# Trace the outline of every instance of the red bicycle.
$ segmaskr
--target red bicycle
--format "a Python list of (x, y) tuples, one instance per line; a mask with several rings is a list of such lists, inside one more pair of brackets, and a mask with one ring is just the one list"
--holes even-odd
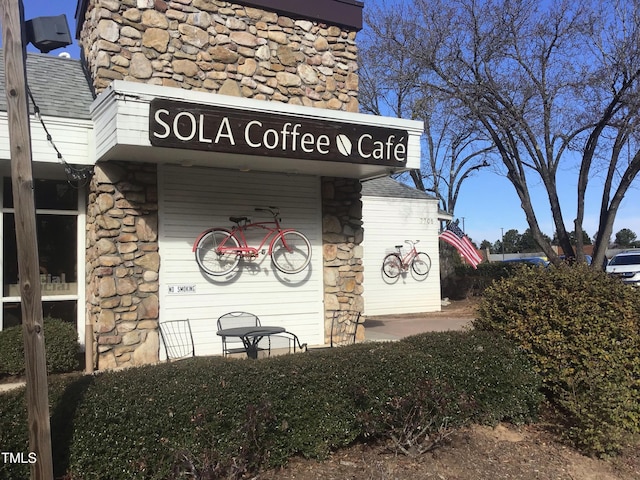
[[(228, 218), (235, 224), (231, 229), (216, 227), (206, 230), (200, 234), (194, 244), (193, 249), (197, 263), (204, 272), (214, 276), (220, 276), (228, 274), (236, 268), (241, 260), (254, 261), (261, 253), (270, 255), (273, 265), (282, 272), (288, 274), (295, 274), (305, 269), (309, 264), (311, 257), (311, 244), (305, 235), (295, 229), (283, 229), (280, 224), (279, 211), (277, 207), (255, 208), (259, 212), (269, 212), (273, 217), (273, 221), (268, 221), (251, 223), (250, 219), (245, 216)], [(248, 245), (246, 232), (250, 230), (266, 230), (258, 247), (252, 247)]]
[(405, 243), (409, 244), (411, 248), (406, 255), (402, 256), (402, 245), (396, 245), (397, 253), (391, 253), (384, 257), (382, 269), (384, 274), (390, 278), (396, 278), (402, 273), (407, 271), (410, 267), (418, 276), (424, 276), (429, 273), (431, 265), (431, 260), (428, 254), (417, 251), (416, 246), (419, 240), (413, 241), (405, 239)]

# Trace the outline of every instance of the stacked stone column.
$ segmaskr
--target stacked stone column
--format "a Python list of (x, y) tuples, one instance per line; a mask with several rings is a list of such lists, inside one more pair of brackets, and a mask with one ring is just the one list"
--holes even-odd
[(160, 262), (157, 237), (158, 209), (155, 165), (142, 165), (122, 162), (100, 164), (96, 168), (90, 187), (87, 217), (87, 313), (92, 325), (94, 334), (94, 368), (105, 369), (158, 362), (159, 342), (158, 326), (159, 314), (158, 283)]
[[(324, 177), (322, 181), (323, 223), (323, 266), (325, 322), (325, 343), (329, 343), (334, 312), (342, 310), (364, 311), (363, 290), (363, 275), (364, 275), (362, 242), (364, 233), (362, 223), (361, 182), (355, 179)], [(358, 339), (362, 339), (365, 331), (361, 330), (358, 334)]]

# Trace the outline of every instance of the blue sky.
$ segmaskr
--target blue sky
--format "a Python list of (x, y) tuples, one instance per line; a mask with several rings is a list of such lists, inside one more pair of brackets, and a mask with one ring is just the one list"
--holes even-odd
[[(516, 229), (522, 234), (528, 227), (519, 200), (512, 186), (505, 177), (494, 171), (486, 169), (467, 179), (463, 185), (456, 208), (456, 216), (464, 225), (466, 233), (478, 244), (485, 239), (494, 242), (500, 238), (502, 230)], [(25, 5), (25, 19), (29, 19), (40, 16), (50, 16), (66, 14), (72, 36), (75, 36), (75, 18), (76, 0), (26, 0)], [(632, 188), (623, 202), (614, 225), (613, 234), (623, 228), (631, 228), (640, 238), (640, 179), (636, 179)], [(571, 229), (576, 210), (576, 187), (577, 171), (568, 167), (560, 173), (558, 182), (566, 226)], [(584, 228), (589, 235), (593, 236), (597, 228), (599, 212), (599, 189), (593, 190), (600, 182), (598, 178), (591, 179), (592, 189), (588, 197)], [(532, 187), (534, 202), (541, 228), (549, 236), (553, 235), (552, 219), (543, 189)], [(74, 38), (74, 45), (50, 53), (56, 55), (63, 51), (67, 52), (74, 58), (80, 58), (79, 48)], [(36, 51), (33, 47), (29, 46), (28, 51)], [(365, 10), (369, 2), (365, 0)]]
[[(528, 227), (524, 213), (520, 205), (520, 201), (512, 185), (505, 177), (490, 171), (485, 171), (470, 178), (463, 183), (456, 209), (456, 217), (460, 219), (460, 224), (464, 220), (466, 233), (478, 244), (485, 239), (493, 243), (501, 238), (501, 227), (505, 231), (516, 228), (522, 234)], [(636, 179), (633, 186), (622, 203), (614, 224), (613, 235), (622, 228), (629, 228), (640, 237), (640, 179)], [(565, 227), (572, 230), (577, 208), (577, 170), (560, 172), (558, 182), (560, 199), (565, 219)], [(601, 193), (601, 179), (592, 177), (586, 201), (586, 210), (583, 228), (592, 238), (597, 230), (599, 217)], [(532, 187), (532, 197), (539, 224), (544, 233), (552, 237), (554, 230), (551, 213), (543, 186)]]

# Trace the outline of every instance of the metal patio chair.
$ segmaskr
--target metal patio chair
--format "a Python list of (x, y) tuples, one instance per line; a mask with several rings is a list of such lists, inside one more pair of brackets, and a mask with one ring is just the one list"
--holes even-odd
[(330, 339), (330, 347), (334, 347), (355, 344), (359, 327), (364, 324), (364, 320), (360, 311), (348, 310), (340, 310), (334, 312)]
[[(260, 326), (261, 325), (259, 317), (256, 315), (251, 313), (239, 311), (235, 311), (224, 314), (218, 318), (217, 323), (218, 330), (222, 330), (227, 328), (240, 327)], [(246, 353), (245, 347), (242, 341), (239, 337), (230, 337), (222, 336), (222, 348), (224, 357), (230, 354)], [(259, 350), (264, 350), (265, 348), (260, 347)]]
[(328, 346), (312, 347), (307, 350), (317, 350), (355, 344), (359, 327), (364, 324), (364, 319), (361, 312), (352, 310), (339, 310), (334, 312), (332, 322), (330, 337), (330, 342)]
[(276, 335), (272, 335), (264, 339), (263, 342), (268, 342), (268, 354), (270, 357), (273, 352), (282, 353), (295, 353), (299, 351), (307, 351), (307, 344), (301, 343), (297, 335), (288, 331)]
[(167, 321), (159, 323), (159, 327), (160, 333), (167, 357), (167, 361), (182, 359), (195, 356), (195, 349), (192, 332), (189, 320), (179, 320)]

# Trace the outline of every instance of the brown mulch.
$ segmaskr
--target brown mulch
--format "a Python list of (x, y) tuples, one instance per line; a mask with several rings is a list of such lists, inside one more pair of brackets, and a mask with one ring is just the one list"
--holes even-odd
[(393, 453), (383, 445), (357, 445), (335, 452), (325, 462), (298, 458), (292, 460), (287, 467), (262, 473), (255, 478), (259, 480), (410, 480), (426, 479), (447, 480), (624, 480), (640, 479), (640, 447), (628, 450), (618, 457), (606, 461), (585, 457), (562, 443), (540, 425), (518, 426), (501, 424), (494, 428), (475, 426), (455, 431), (443, 445), (428, 453), (412, 457)]

